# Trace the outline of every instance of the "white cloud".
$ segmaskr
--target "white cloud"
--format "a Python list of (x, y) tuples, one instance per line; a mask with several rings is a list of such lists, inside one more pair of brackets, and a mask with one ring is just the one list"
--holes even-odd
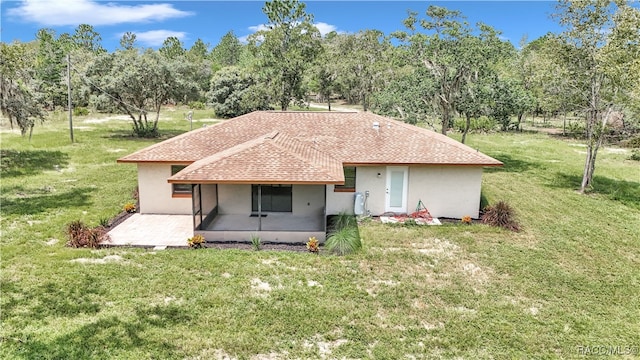
[(337, 28), (336, 26), (322, 22), (319, 22), (314, 24), (321, 34), (323, 36), (333, 31), (337, 31), (337, 32), (342, 33), (342, 31), (338, 31)]
[[(314, 24), (319, 31), (322, 37), (329, 33), (333, 31), (337, 31), (339, 33), (345, 33), (342, 31), (338, 30), (336, 26), (322, 22), (314, 23)], [(269, 30), (268, 25), (264, 24), (258, 24), (260, 25), (249, 26), (247, 29), (253, 33), (260, 31)], [(246, 35), (238, 38), (240, 42), (246, 43), (248, 38), (251, 35)]]
[(139, 32), (135, 32), (136, 40), (143, 44), (147, 46), (153, 47), (162, 46), (164, 41), (169, 37), (176, 37), (182, 41), (186, 36), (186, 32), (180, 32), (168, 30), (151, 30), (153, 31)]
[(167, 19), (192, 15), (192, 13), (176, 9), (172, 4), (158, 4), (126, 5), (114, 3), (99, 3), (93, 0), (23, 0), (19, 6), (8, 10), (8, 14), (18, 18), (23, 21), (32, 22), (46, 26), (62, 26), (69, 25), (73, 26), (84, 23), (95, 26), (104, 25), (161, 21)]
[(249, 26), (248, 29), (253, 32), (263, 31), (265, 30), (269, 30), (268, 26), (264, 24), (258, 24), (260, 25), (253, 26)]

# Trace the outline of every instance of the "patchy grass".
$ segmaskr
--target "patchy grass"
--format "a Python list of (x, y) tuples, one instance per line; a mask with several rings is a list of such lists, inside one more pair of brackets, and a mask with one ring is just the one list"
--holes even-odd
[[(360, 225), (363, 250), (345, 257), (292, 252), (225, 250), (214, 249), (158, 251), (118, 248), (96, 250), (64, 248), (64, 224), (79, 219), (92, 226), (117, 213), (129, 201), (136, 182), (135, 166), (115, 164), (116, 158), (157, 141), (131, 138), (129, 122), (117, 119), (84, 124), (81, 116), (75, 122), (91, 128), (76, 130), (77, 143), (70, 145), (64, 118), (37, 127), (31, 143), (12, 133), (2, 133), (2, 148), (0, 314), (0, 358), (60, 358), (430, 358), (568, 358), (579, 357), (579, 346), (640, 347), (640, 196), (640, 179), (637, 163), (627, 160), (628, 154), (604, 151), (599, 155), (594, 190), (586, 196), (576, 193), (584, 156), (579, 142), (557, 140), (538, 134), (470, 135), (470, 145), (505, 162), (505, 168), (486, 170), (483, 180), (483, 191), (490, 204), (504, 199), (515, 208), (523, 231), (514, 233), (481, 225), (448, 224), (438, 227), (401, 227), (369, 222)], [(188, 121), (164, 114), (160, 127), (162, 134), (176, 134), (190, 129)]]

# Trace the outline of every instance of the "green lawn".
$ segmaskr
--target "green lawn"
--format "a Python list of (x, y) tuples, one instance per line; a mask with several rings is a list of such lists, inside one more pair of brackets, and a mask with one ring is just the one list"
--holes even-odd
[[(511, 233), (481, 225), (447, 225), (429, 228), (386, 226), (372, 221), (361, 224), (364, 251), (347, 257), (288, 252), (225, 250), (172, 250), (155, 252), (141, 249), (115, 248), (96, 250), (66, 248), (63, 225), (78, 218), (93, 226), (119, 212), (137, 183), (135, 166), (114, 163), (117, 158), (156, 141), (126, 137), (131, 125), (123, 120), (85, 122), (87, 118), (75, 118), (77, 144), (70, 144), (64, 116), (36, 128), (31, 144), (17, 134), (2, 132), (0, 359), (159, 358), (251, 358), (274, 359), (299, 358), (576, 358), (586, 347), (605, 346), (612, 352), (640, 356), (640, 165), (618, 149), (603, 149), (598, 156), (594, 191), (586, 196), (577, 194), (585, 151), (578, 141), (562, 141), (539, 133), (470, 135), (470, 145), (505, 162), (505, 168), (485, 171), (482, 190), (489, 201), (507, 200), (517, 211), (524, 231)], [(170, 136), (190, 129), (179, 109), (161, 121), (161, 131)], [(205, 111), (194, 114), (194, 128), (211, 123)]]

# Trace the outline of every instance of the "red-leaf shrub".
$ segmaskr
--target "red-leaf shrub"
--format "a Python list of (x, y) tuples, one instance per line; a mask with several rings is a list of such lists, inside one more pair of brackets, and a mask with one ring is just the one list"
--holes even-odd
[(493, 226), (500, 227), (516, 232), (520, 230), (520, 226), (515, 219), (515, 212), (510, 205), (503, 201), (498, 201), (494, 206), (488, 206), (484, 209), (484, 213), (481, 218), (482, 222), (489, 225)]
[(107, 239), (108, 236), (105, 228), (101, 226), (93, 228), (87, 227), (82, 221), (77, 220), (68, 224), (66, 228), (66, 233), (69, 240), (66, 245), (75, 248), (86, 247), (97, 248), (100, 242)]

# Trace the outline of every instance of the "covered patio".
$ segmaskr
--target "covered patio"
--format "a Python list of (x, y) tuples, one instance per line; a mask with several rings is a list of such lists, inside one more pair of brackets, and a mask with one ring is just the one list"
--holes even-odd
[(167, 180), (173, 184), (190, 184), (192, 189), (192, 207), (194, 233), (203, 235), (208, 242), (233, 241), (250, 241), (253, 236), (259, 236), (263, 242), (290, 243), (304, 243), (312, 236), (323, 242), (326, 235), (326, 184), (344, 184), (344, 175), (341, 162), (307, 145), (275, 131), (191, 164)]

